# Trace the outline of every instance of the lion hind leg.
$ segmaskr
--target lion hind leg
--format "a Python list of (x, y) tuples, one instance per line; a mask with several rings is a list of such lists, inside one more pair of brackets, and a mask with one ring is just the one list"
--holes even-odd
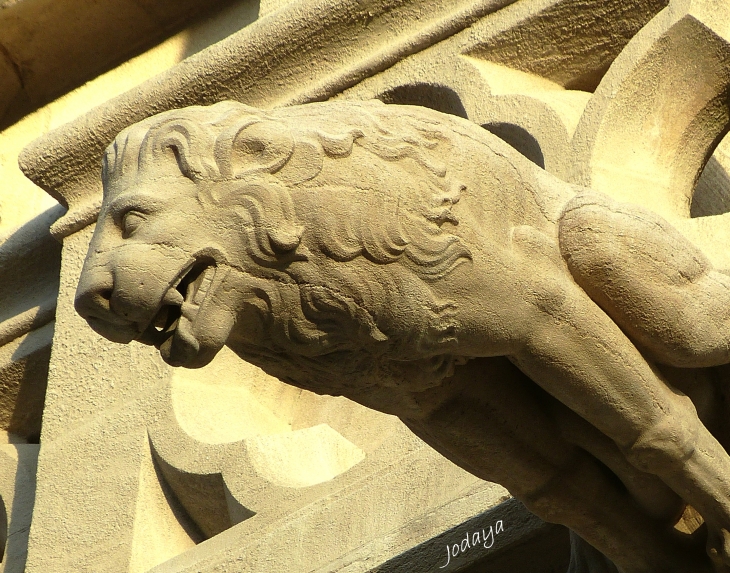
[(691, 571), (709, 573), (710, 564), (701, 547), (697, 547), (688, 539), (682, 539), (670, 530), (663, 521), (652, 519), (639, 509), (630, 497), (592, 457), (578, 450), (567, 466), (559, 468), (543, 488), (532, 492), (521, 492), (517, 496), (533, 512), (547, 521), (559, 523), (570, 522), (574, 531), (583, 538), (584, 542), (571, 544), (571, 573), (613, 573), (617, 570), (609, 560), (586, 544), (595, 544), (609, 555), (622, 555), (614, 561), (623, 573), (662, 573)]
[(569, 202), (560, 218), (559, 231), (560, 249), (574, 279), (589, 296), (621, 327), (643, 352), (658, 363), (681, 367), (698, 367), (713, 366), (730, 362), (730, 277), (715, 270), (703, 253), (666, 221), (655, 213), (634, 205), (618, 203), (605, 196), (593, 192), (580, 195)]
[(566, 441), (579, 447), (588, 452), (612, 471), (621, 481), (623, 485), (646, 514), (669, 525), (673, 524), (679, 517), (685, 505), (681, 498), (656, 476), (642, 471), (632, 465), (614, 442), (557, 400), (548, 400), (546, 404), (561, 434)]

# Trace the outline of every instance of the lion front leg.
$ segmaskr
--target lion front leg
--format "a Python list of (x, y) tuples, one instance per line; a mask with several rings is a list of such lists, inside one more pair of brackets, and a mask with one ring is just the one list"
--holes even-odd
[[(611, 559), (625, 573), (704, 573), (710, 571), (710, 564), (700, 548), (681, 542), (664, 520), (652, 518), (639, 508), (630, 495), (595, 457), (566, 440), (562, 430), (565, 408), (555, 410), (549, 405), (554, 401), (504, 358), (490, 358), (471, 361), (457, 370), (444, 389), (433, 389), (434, 395), (446, 391), (449, 398), (437, 400), (441, 405), (423, 418), (403, 420), (417, 435), (451, 460), (481, 478), (500, 483), (543, 520), (567, 526)], [(426, 404), (433, 400), (429, 393), (419, 394), (419, 402)]]
[[(524, 340), (510, 358), (521, 369), (546, 390), (613, 440), (631, 463), (641, 470), (657, 476), (702, 514), (711, 529), (721, 536), (730, 529), (730, 457), (700, 421), (690, 399), (677, 392), (661, 379), (621, 330), (581, 289), (565, 275), (561, 281), (558, 267), (551, 276), (534, 278), (520, 288), (525, 295), (523, 322)], [(724, 544), (715, 548), (724, 563), (730, 565)]]

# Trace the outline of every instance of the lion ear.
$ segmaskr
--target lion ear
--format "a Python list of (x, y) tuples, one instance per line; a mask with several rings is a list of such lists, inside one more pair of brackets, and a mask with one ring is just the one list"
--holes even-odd
[(189, 136), (172, 130), (168, 135), (159, 141), (157, 153), (167, 159), (166, 163), (170, 166), (176, 166), (180, 173), (192, 181), (196, 181), (205, 176), (211, 174), (211, 170), (200, 157), (197, 157), (190, 148)]
[(251, 174), (262, 173), (274, 173), (283, 167), (291, 156), (294, 149), (294, 141), (288, 129), (274, 121), (255, 119), (243, 126), (238, 126), (222, 134), (216, 142), (214, 155), (223, 179), (239, 179)]
[(197, 181), (203, 178), (215, 176), (217, 171), (214, 165), (206, 158), (205, 154), (197, 153), (198, 149), (204, 148), (210, 143), (211, 135), (205, 128), (189, 120), (175, 117), (170, 120), (149, 131), (141, 143), (138, 158), (138, 170), (143, 171), (153, 168), (158, 175), (176, 175), (181, 174), (193, 181)]

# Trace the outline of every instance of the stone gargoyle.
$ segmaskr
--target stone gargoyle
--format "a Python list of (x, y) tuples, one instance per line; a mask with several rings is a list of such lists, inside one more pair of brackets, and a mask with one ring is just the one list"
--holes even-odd
[[(730, 277), (715, 270), (702, 253), (656, 214), (563, 182), (533, 164), (501, 140), (471, 122), (420, 107), (337, 101), (263, 111), (232, 102), (165, 112), (125, 129), (107, 149), (103, 163), (104, 201), (77, 291), (76, 309), (98, 333), (121, 344), (136, 340), (156, 346), (168, 364), (195, 368), (207, 364), (224, 345), (281, 380), (317, 393), (346, 396), (364, 405), (397, 416), (421, 438), (475, 476), (502, 484), (544, 520), (564, 524), (613, 561), (624, 573), (730, 571), (730, 458), (723, 449), (722, 404), (713, 398), (713, 367), (730, 362)], [(688, 503), (707, 524), (693, 536), (671, 529)]]

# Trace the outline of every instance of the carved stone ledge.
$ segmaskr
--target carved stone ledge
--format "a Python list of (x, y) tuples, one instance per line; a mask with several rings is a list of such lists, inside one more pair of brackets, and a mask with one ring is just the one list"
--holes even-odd
[(121, 129), (156, 113), (188, 105), (213, 103), (227, 98), (264, 107), (324, 99), (465, 28), (480, 18), (509, 4), (515, 0), (458, 0), (445, 9), (439, 0), (408, 0), (394, 4), (391, 0), (339, 1), (318, 0), (310, 2), (293, 2), (278, 10), (275, 15), (258, 21), (223, 41), (187, 59), (167, 72), (112, 100), (71, 123), (57, 129), (25, 148), (19, 159), (21, 168), (28, 177), (69, 209), (69, 214), (54, 225), (54, 235), (59, 239), (95, 221), (101, 194), (99, 165), (105, 147)]
[(203, 3), (196, 0), (119, 2), (111, 1), (97, 3), (84, 0), (20, 0), (0, 4), (0, 129), (54, 98), (134, 55), (177, 30), (185, 23), (225, 4), (225, 0), (210, 0)]
[[(370, 573), (406, 573), (435, 570), (435, 563), (443, 570), (464, 573), (513, 573), (519, 571), (528, 571), (532, 573), (561, 573), (568, 569), (570, 558), (570, 545), (569, 532), (561, 526), (545, 523), (529, 512), (520, 502), (512, 498), (423, 543), (413, 546), (402, 553), (370, 569)], [(369, 554), (375, 553), (371, 546), (364, 546), (341, 560), (338, 564), (342, 569), (329, 568), (315, 573), (329, 573), (333, 571), (351, 571), (358, 558), (367, 562)], [(453, 558), (451, 549), (455, 543), (459, 543), (459, 550), (467, 535), (473, 542), (475, 532), (481, 543), (469, 545), (464, 552)], [(501, 520), (504, 530), (495, 535), (495, 529)]]

